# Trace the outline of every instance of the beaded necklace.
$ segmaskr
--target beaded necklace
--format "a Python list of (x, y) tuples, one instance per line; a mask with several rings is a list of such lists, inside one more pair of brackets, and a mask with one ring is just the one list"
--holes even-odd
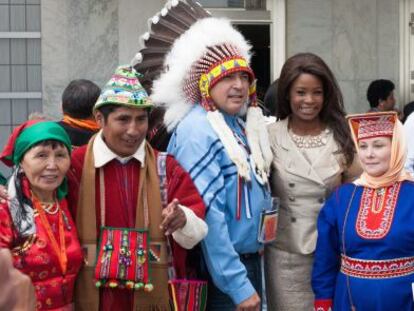
[(56, 214), (59, 210), (59, 206), (58, 203), (52, 202), (50, 203), (40, 202), (40, 204), (44, 211), (48, 214), (52, 215)]
[(327, 129), (323, 130), (320, 134), (314, 136), (310, 135), (300, 136), (302, 135), (297, 135), (293, 133), (292, 129), (289, 129), (289, 133), (293, 142), (295, 143), (298, 148), (305, 149), (315, 148), (320, 147), (326, 145), (328, 138), (327, 140), (327, 136), (329, 133), (329, 129)]

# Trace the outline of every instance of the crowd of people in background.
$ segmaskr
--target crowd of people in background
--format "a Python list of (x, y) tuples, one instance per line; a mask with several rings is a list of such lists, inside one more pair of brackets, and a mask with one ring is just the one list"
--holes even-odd
[(205, 17), (198, 20), (176, 39), (165, 57), (163, 70), (148, 84), (147, 75), (128, 64), (118, 67), (102, 89), (92, 81), (81, 79), (71, 81), (62, 94), (63, 118), (57, 122), (38, 114), (14, 129), (0, 156), (0, 161), (13, 169), (0, 191), (0, 310), (221, 310), (258, 311), (263, 309), (279, 311), (313, 310), (413, 310), (412, 287), (414, 282), (413, 209), (414, 143), (409, 143), (414, 131), (414, 102), (405, 105), (402, 114), (396, 111), (395, 86), (391, 80), (374, 80), (367, 89), (369, 112), (347, 116), (341, 91), (334, 74), (322, 58), (312, 53), (299, 53), (287, 59), (277, 80), (271, 84), (262, 104), (257, 97), (255, 74), (250, 66), (251, 48), (242, 35), (228, 20)]

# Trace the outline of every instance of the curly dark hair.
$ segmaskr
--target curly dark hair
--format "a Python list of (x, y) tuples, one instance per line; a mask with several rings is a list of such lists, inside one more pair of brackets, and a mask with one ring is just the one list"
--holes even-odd
[(282, 119), (289, 117), (292, 113), (289, 97), (290, 89), (293, 83), (301, 74), (305, 73), (313, 75), (317, 77), (321, 80), (323, 85), (324, 101), (322, 109), (319, 115), (320, 120), (325, 124), (333, 131), (334, 139), (338, 143), (340, 150), (345, 156), (347, 165), (350, 165), (353, 161), (356, 150), (351, 135), (350, 130), (345, 117), (346, 113), (344, 107), (342, 94), (334, 75), (324, 61), (317, 55), (310, 53), (300, 53), (288, 58), (282, 69), (278, 84), (277, 97), (277, 105), (275, 114), (277, 118)]

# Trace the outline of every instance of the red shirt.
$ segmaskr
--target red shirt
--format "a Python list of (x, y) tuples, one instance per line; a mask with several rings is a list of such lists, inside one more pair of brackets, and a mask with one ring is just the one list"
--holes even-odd
[[(106, 210), (105, 221), (105, 226), (122, 227), (135, 227), (135, 216), (138, 197), (138, 187), (140, 175), (140, 162), (133, 158), (124, 165), (116, 159), (114, 159), (104, 165), (105, 201)], [(169, 202), (177, 198), (181, 204), (191, 209), (199, 218), (204, 218), (205, 208), (203, 201), (189, 175), (178, 163), (172, 156), (167, 156), (166, 165), (168, 196)], [(68, 174), (69, 187), (70, 191), (69, 196), (69, 200), (72, 211), (72, 215), (76, 215), (76, 205), (78, 198), (78, 192), (87, 146), (82, 146), (74, 151), (72, 155), (72, 167)], [(100, 302), (100, 310), (132, 310), (133, 306), (133, 291), (118, 289), (101, 289)], [(177, 277), (184, 278), (188, 273), (186, 264), (187, 260), (187, 251), (173, 241), (173, 253), (175, 266), (177, 273)], [(100, 227), (100, 209), (99, 170), (96, 170), (95, 184), (96, 216), (97, 229)], [(156, 150), (156, 157), (158, 153)]]

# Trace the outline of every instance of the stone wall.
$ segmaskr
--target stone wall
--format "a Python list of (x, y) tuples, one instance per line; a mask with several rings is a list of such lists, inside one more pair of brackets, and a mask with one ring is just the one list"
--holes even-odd
[(391, 79), (396, 85), (398, 91), (399, 73), (399, 1), (379, 0), (287, 0), (287, 32), (286, 36), (287, 48), (287, 58), (299, 52), (313, 52), (322, 57), (333, 71), (339, 83), (343, 93), (346, 108), (348, 113), (365, 112), (370, 108), (366, 98), (366, 89), (371, 81), (380, 78)]

